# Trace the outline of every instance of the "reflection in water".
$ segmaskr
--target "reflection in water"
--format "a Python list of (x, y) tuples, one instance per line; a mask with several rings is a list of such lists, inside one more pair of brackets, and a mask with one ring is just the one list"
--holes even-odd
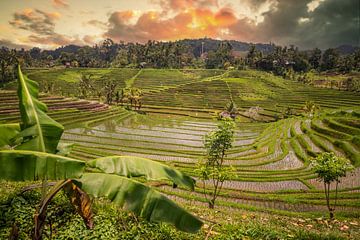
[[(174, 122), (174, 117), (169, 115), (157, 115), (153, 114), (149, 115), (138, 114), (134, 114), (134, 115), (126, 119), (112, 120), (115, 121), (117, 126), (124, 127), (134, 128), (139, 129), (148, 129), (150, 130), (155, 127), (162, 127), (173, 128), (181, 125), (181, 120), (185, 120), (185, 118), (180, 118), (175, 121)], [(106, 125), (106, 120), (105, 122), (101, 122)]]

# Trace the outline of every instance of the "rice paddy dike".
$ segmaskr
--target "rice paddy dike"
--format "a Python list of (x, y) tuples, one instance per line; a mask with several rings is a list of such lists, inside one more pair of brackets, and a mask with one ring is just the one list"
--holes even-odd
[[(310, 158), (323, 151), (332, 151), (341, 156), (347, 157), (356, 167), (354, 171), (341, 181), (337, 212), (341, 216), (360, 217), (360, 94), (358, 93), (313, 87), (277, 77), (267, 73), (249, 70), (239, 71), (208, 70), (120, 69), (30, 69), (25, 72), (29, 78), (42, 84), (46, 81), (54, 83), (52, 95), (41, 95), (40, 100), (48, 105), (50, 116), (65, 126), (66, 130), (62, 138), (63, 143), (76, 143), (69, 157), (86, 160), (109, 155), (128, 155), (144, 157), (169, 164), (195, 177), (194, 169), (199, 158), (204, 156), (203, 140), (206, 133), (216, 128), (215, 113), (224, 109), (225, 104), (231, 100), (235, 102), (240, 112), (236, 120), (237, 127), (233, 147), (227, 156), (226, 164), (234, 166), (236, 173), (232, 179), (224, 183), (224, 187), (216, 207), (236, 211), (244, 209), (296, 216), (321, 216), (326, 214), (326, 203), (324, 197), (322, 183), (317, 181), (309, 165)], [(142, 101), (144, 114), (126, 110), (123, 106), (109, 106), (98, 101), (95, 96), (87, 100), (75, 99), (81, 74), (92, 74), (98, 87), (104, 79), (112, 79), (118, 82), (118, 88), (132, 87), (140, 88), (144, 93)], [(193, 193), (180, 188), (174, 189), (166, 183), (156, 182), (154, 187), (180, 204), (207, 206), (199, 185)], [(5, 90), (0, 90), (0, 123), (19, 122), (18, 101), (13, 86), (9, 85)], [(312, 101), (322, 108), (320, 115), (310, 118), (306, 117), (302, 109), (306, 101)], [(250, 118), (247, 113), (248, 108), (258, 106), (262, 109), (255, 118)], [(289, 106), (295, 114), (289, 118), (282, 118), (282, 114)]]

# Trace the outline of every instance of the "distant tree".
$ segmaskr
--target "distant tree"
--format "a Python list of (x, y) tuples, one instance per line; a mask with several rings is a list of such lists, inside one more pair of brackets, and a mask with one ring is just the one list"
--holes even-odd
[[(317, 175), (318, 179), (324, 183), (325, 196), (328, 209), (331, 220), (334, 218), (334, 213), (336, 206), (337, 202), (338, 186), (341, 177), (346, 177), (346, 173), (354, 168), (348, 160), (344, 158), (338, 157), (332, 152), (328, 153), (329, 152), (323, 152), (315, 158), (311, 160), (311, 165), (313, 170)], [(334, 181), (336, 185), (335, 188), (335, 193), (334, 202), (333, 206), (330, 202), (331, 185)]]
[[(216, 130), (209, 133), (205, 136), (205, 140), (204, 145), (207, 152), (206, 159), (200, 160), (197, 167), (196, 171), (200, 176), (201, 181), (202, 179), (203, 185), (204, 195), (208, 202), (209, 208), (213, 209), (215, 205), (216, 200), (223, 186), (223, 182), (231, 178), (233, 174), (233, 168), (224, 165), (225, 163), (225, 158), (228, 150), (231, 149), (234, 138), (234, 134), (235, 124), (232, 119), (228, 118), (220, 121)], [(214, 188), (207, 190), (210, 191), (209, 198), (207, 193), (206, 186), (206, 182)]]
[(304, 112), (309, 116), (307, 117), (313, 118), (318, 111), (320, 110), (320, 106), (316, 105), (313, 101), (306, 101), (304, 106), (303, 108)]
[(353, 55), (353, 60), (354, 60), (353, 64), (353, 68), (358, 71), (360, 71), (360, 49), (358, 49)]
[(251, 67), (254, 67), (257, 61), (260, 60), (261, 56), (260, 52), (256, 49), (255, 45), (251, 45), (245, 59), (246, 64)]
[(35, 48), (31, 48), (29, 51), (29, 53), (30, 57), (34, 60), (32, 61), (39, 60), (40, 60), (41, 56), (41, 49), (37, 47), (33, 47)]
[(293, 64), (293, 68), (295, 72), (306, 72), (310, 69), (310, 65), (308, 61), (306, 60), (305, 56), (297, 55), (295, 55), (292, 62)]
[(225, 63), (229, 64), (233, 64), (234, 58), (232, 54), (232, 47), (230, 43), (228, 42), (222, 42), (224, 43), (220, 43), (216, 51), (209, 51), (205, 62), (206, 66), (206, 68), (223, 68), (225, 67)]
[(213, 69), (218, 67), (219, 63), (215, 52), (213, 51), (209, 51), (207, 55), (207, 57), (205, 61), (205, 67), (209, 69)]
[(338, 64), (339, 58), (339, 54), (335, 49), (329, 48), (324, 53), (322, 59), (321, 69), (324, 70), (331, 70), (336, 68)]
[(93, 86), (93, 83), (91, 78), (92, 76), (92, 74), (86, 75), (87, 74), (82, 74), (79, 83), (80, 97), (85, 99), (93, 93), (95, 89)]
[(234, 119), (236, 118), (236, 115), (238, 110), (236, 104), (232, 101), (231, 101), (227, 103), (225, 107), (226, 111), (229, 113), (231, 118)]
[(315, 48), (314, 51), (313, 49), (309, 58), (309, 62), (313, 69), (318, 70), (319, 70), (319, 69), (321, 62), (321, 55), (322, 53), (320, 49), (319, 48)]
[(125, 49), (120, 49), (117, 54), (115, 58), (111, 63), (113, 67), (124, 67), (128, 65), (129, 64), (128, 57), (128, 51)]
[(0, 85), (1, 85), (7, 82), (15, 79), (14, 68), (15, 63), (17, 63), (18, 59), (16, 55), (16, 51), (14, 50), (9, 50), (9, 49), (5, 47), (1, 47), (0, 50), (0, 62), (1, 80)]
[(105, 82), (104, 80), (104, 85), (103, 92), (104, 90), (105, 100), (106, 104), (112, 104), (116, 93), (115, 91), (117, 86), (117, 82), (113, 80), (106, 80)]
[(128, 97), (130, 101), (131, 105), (131, 107), (134, 107), (135, 111), (137, 108), (139, 111), (142, 105), (142, 101), (141, 103), (143, 93), (142, 92), (140, 89), (136, 88), (132, 88), (128, 90), (130, 91), (129, 92)]
[(338, 65), (339, 71), (343, 73), (347, 73), (351, 72), (354, 68), (354, 55), (349, 54), (349, 55), (344, 56), (340, 58), (339, 59)]

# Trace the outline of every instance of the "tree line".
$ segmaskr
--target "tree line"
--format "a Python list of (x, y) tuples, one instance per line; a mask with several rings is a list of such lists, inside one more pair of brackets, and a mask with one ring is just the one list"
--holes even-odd
[[(14, 61), (15, 57), (24, 68), (47, 68), (56, 66), (101, 68), (116, 67), (145, 68), (143, 67), (160, 68), (209, 68), (238, 69), (251, 68), (268, 71), (285, 77), (294, 73), (303, 73), (313, 69), (317, 71), (328, 71), (347, 72), (360, 70), (360, 49), (349, 54), (341, 55), (337, 50), (332, 48), (322, 51), (318, 48), (308, 51), (301, 51), (294, 46), (286, 47), (277, 46), (273, 44), (238, 45), (242, 42), (206, 39), (183, 40), (172, 42), (149, 41), (145, 44), (120, 42), (116, 44), (112, 39), (107, 39), (94, 46), (82, 46), (68, 45), (52, 50), (45, 50), (35, 47), (28, 50), (22, 49), (18, 50), (1, 47), (0, 52), (1, 84), (15, 79)], [(245, 48), (248, 51), (237, 51)]]

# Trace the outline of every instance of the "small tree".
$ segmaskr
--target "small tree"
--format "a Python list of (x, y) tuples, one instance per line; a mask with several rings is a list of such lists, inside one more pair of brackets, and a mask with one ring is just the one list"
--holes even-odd
[(236, 118), (236, 115), (238, 110), (236, 104), (232, 101), (231, 101), (227, 103), (225, 108), (228, 113), (229, 113), (231, 118), (234, 119)]
[(91, 79), (93, 75), (91, 74), (88, 75), (82, 74), (79, 83), (80, 97), (85, 99), (91, 95), (94, 91), (95, 89), (93, 85), (92, 79)]
[(105, 98), (106, 104), (112, 105), (110, 104), (112, 104), (115, 93), (116, 88), (117, 86), (117, 82), (112, 80), (106, 80), (104, 83), (104, 89), (103, 87)]
[[(344, 158), (338, 157), (332, 152), (323, 152), (315, 158), (311, 160), (311, 165), (317, 176), (319, 180), (324, 182), (325, 197), (331, 220), (333, 219), (336, 206), (337, 202), (338, 184), (340, 182), (340, 178), (346, 176), (346, 172), (351, 170), (354, 168), (348, 160)], [(332, 182), (336, 182), (335, 191), (335, 197), (333, 206), (331, 205), (330, 200), (330, 187)]]
[(304, 106), (303, 109), (306, 114), (311, 118), (314, 117), (317, 112), (320, 111), (320, 106), (316, 105), (313, 101), (306, 101)]
[[(233, 172), (233, 167), (224, 167), (224, 162), (227, 151), (232, 147), (232, 143), (234, 139), (234, 131), (235, 125), (232, 119), (226, 118), (219, 122), (217, 130), (211, 132), (206, 135), (204, 145), (207, 151), (206, 159), (200, 160), (196, 171), (200, 175), (203, 185), (204, 194), (209, 204), (209, 208), (213, 209), (215, 205), (216, 198), (217, 198), (222, 188), (224, 181), (229, 179)], [(205, 182), (207, 181), (214, 187), (210, 191), (210, 195), (208, 199)]]

